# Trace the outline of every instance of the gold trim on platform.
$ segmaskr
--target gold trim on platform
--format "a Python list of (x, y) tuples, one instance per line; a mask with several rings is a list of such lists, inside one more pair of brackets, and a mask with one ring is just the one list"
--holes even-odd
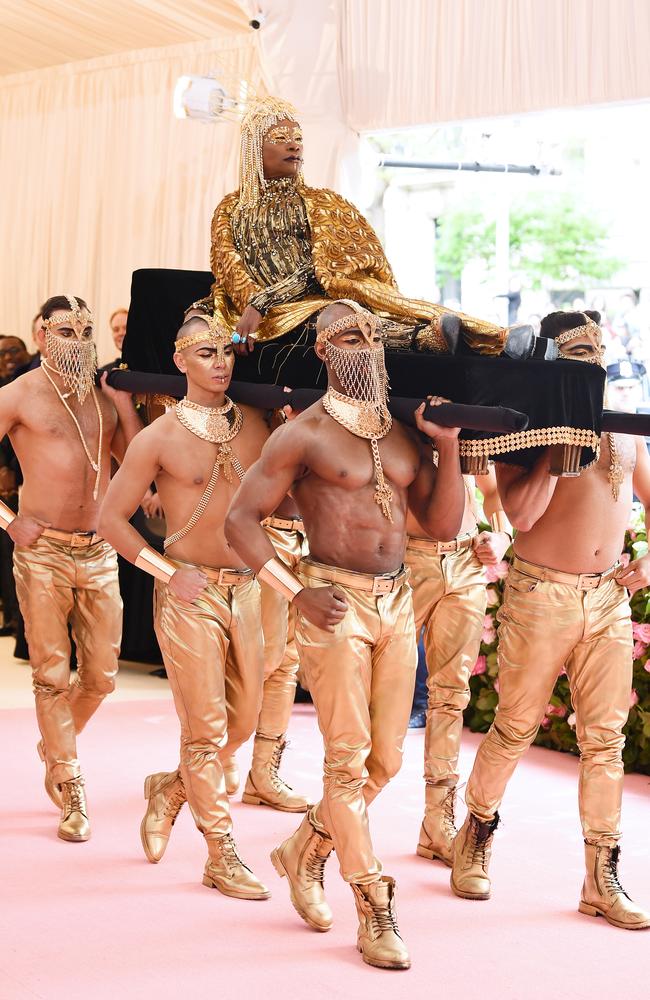
[(533, 447), (543, 447), (559, 444), (568, 444), (592, 449), (598, 458), (600, 451), (600, 437), (594, 432), (587, 429), (564, 426), (531, 429), (487, 438), (460, 441), (460, 456), (474, 457), (498, 455)]

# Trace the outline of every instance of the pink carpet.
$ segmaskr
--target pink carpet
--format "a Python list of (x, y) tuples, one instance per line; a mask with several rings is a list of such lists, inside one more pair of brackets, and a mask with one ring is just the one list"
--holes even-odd
[[(535, 748), (517, 771), (506, 800), (493, 863), (494, 897), (487, 903), (462, 901), (450, 895), (448, 869), (414, 857), (423, 795), (421, 778), (422, 732), (409, 734), (403, 771), (371, 809), (376, 849), (399, 886), (399, 921), (414, 963), (410, 972), (383, 972), (363, 965), (354, 947), (356, 924), (351, 892), (340, 880), (334, 855), (328, 868), (326, 885), (336, 924), (326, 936), (311, 932), (297, 917), (267, 855), (296, 825), (296, 817), (234, 803), (235, 836), (245, 859), (273, 890), (272, 900), (252, 903), (228, 899), (200, 885), (205, 849), (186, 808), (180, 816), (164, 862), (154, 867), (144, 860), (138, 833), (143, 807), (142, 780), (147, 773), (176, 765), (177, 725), (170, 702), (130, 702), (105, 705), (80, 741), (94, 834), (88, 844), (70, 845), (55, 838), (57, 816), (42, 788), (42, 767), (34, 750), (37, 734), (31, 710), (0, 711), (1, 756), (9, 766), (3, 792), (2, 846), (0, 852), (0, 999), (123, 1000), (263, 997), (267, 1000), (314, 1000), (369, 996), (394, 1000), (430, 997), (523, 1000), (543, 998), (647, 998), (650, 932), (627, 933), (576, 913), (583, 858), (576, 811), (576, 760)], [(630, 775), (625, 792), (623, 878), (629, 892), (650, 906), (649, 840), (650, 816), (649, 778)], [(322, 749), (312, 709), (296, 709), (284, 774), (295, 787), (317, 796)], [(461, 771), (467, 774), (478, 739), (466, 733)], [(238, 754), (243, 768), (250, 752), (245, 748)]]

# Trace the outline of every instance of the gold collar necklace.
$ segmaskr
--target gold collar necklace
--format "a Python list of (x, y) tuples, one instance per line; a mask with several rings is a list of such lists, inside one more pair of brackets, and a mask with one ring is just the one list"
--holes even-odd
[(50, 374), (48, 369), (60, 375), (57, 369), (50, 366), (45, 358), (43, 357), (41, 367), (45, 375), (57, 394), (60, 400), (71, 417), (75, 425), (88, 461), (96, 475), (93, 491), (93, 500), (97, 501), (101, 476), (101, 464), (103, 429), (103, 416), (94, 386), (90, 390), (95, 406), (99, 423), (99, 432), (97, 454), (96, 460), (93, 459), (78, 420), (67, 401), (67, 397), (72, 393), (63, 394)]
[(226, 401), (223, 406), (216, 408), (206, 407), (184, 398), (177, 403), (175, 409), (176, 415), (180, 423), (192, 433), (204, 440), (219, 444), (232, 440), (241, 429), (243, 422), (242, 412), (230, 398), (226, 396)]
[(386, 406), (378, 406), (370, 402), (346, 396), (329, 387), (322, 401), (325, 411), (337, 422), (354, 435), (370, 441), (375, 474), (376, 489), (373, 498), (380, 507), (383, 515), (392, 523), (393, 519), (391, 505), (393, 494), (385, 479), (378, 445), (378, 441), (387, 435), (392, 425), (392, 417)]

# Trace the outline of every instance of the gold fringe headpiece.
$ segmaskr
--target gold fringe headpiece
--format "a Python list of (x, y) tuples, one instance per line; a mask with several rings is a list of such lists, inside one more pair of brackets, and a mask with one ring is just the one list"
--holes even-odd
[(198, 344), (205, 344), (217, 348), (219, 360), (223, 362), (225, 355), (225, 347), (232, 344), (232, 331), (225, 327), (222, 322), (209, 312), (204, 314), (191, 317), (186, 323), (195, 321), (205, 324), (205, 328), (178, 338), (175, 342), (175, 351), (179, 352)]
[(42, 320), (42, 326), (47, 330), (64, 323), (69, 323), (80, 338), (82, 333), (88, 325), (93, 325), (93, 317), (91, 311), (86, 307), (82, 308), (76, 298), (72, 295), (67, 294), (61, 297), (66, 298), (70, 307), (69, 311), (57, 310), (48, 318)]
[[(242, 119), (241, 128), (239, 206), (251, 206), (257, 202), (266, 184), (263, 168), (262, 149), (265, 133), (280, 121), (285, 120), (298, 121), (298, 111), (290, 102), (270, 96), (263, 98), (254, 98), (250, 101)], [(297, 179), (302, 181), (302, 172)]]
[(376, 331), (382, 327), (380, 318), (353, 300), (341, 299), (327, 305), (341, 304), (352, 310), (350, 314), (337, 319), (318, 332), (316, 338), (316, 343), (322, 343), (328, 341), (339, 333), (347, 329), (358, 328), (364, 336), (368, 343), (372, 344)]
[(602, 332), (599, 326), (589, 317), (585, 317), (586, 321), (585, 324), (567, 330), (561, 333), (554, 338), (556, 344), (561, 345), (586, 336), (594, 346), (600, 346), (602, 339)]

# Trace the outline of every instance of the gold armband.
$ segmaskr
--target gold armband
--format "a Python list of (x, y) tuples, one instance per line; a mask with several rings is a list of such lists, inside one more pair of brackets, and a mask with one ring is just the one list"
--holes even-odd
[(504, 511), (500, 509), (494, 512), (489, 519), (491, 528), (493, 532), (502, 532), (507, 534), (512, 541), (513, 535), (513, 529)]
[(16, 519), (16, 515), (5, 503), (0, 500), (0, 526), (6, 530), (11, 523)]
[(268, 560), (257, 573), (257, 578), (261, 581), (267, 583), (291, 602), (304, 587), (300, 581), (284, 562), (276, 556)]
[(135, 561), (135, 566), (143, 570), (162, 582), (169, 583), (176, 570), (175, 566), (152, 548), (145, 546), (140, 551)]

